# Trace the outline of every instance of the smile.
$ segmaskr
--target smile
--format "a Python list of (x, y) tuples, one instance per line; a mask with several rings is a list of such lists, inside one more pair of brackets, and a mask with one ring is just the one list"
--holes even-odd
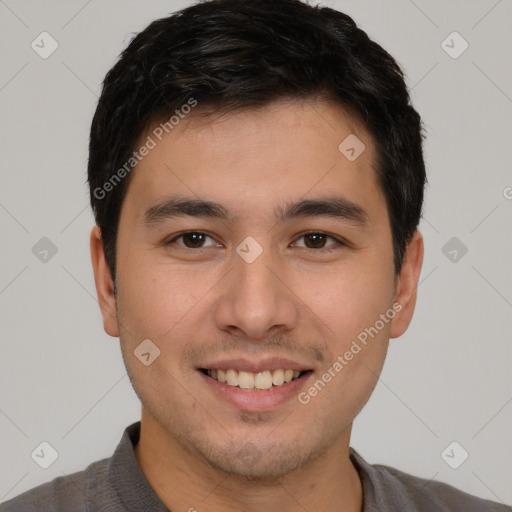
[(219, 369), (200, 369), (204, 374), (217, 381), (232, 387), (250, 391), (263, 391), (284, 385), (300, 378), (309, 371), (304, 371), (289, 369), (284, 369), (266, 370), (255, 373), (246, 371), (238, 371), (234, 369), (229, 369), (225, 370)]

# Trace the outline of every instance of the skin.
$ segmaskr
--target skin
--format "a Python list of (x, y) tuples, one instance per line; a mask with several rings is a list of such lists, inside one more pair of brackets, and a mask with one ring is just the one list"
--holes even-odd
[[(279, 101), (267, 106), (218, 116), (188, 116), (141, 161), (133, 173), (121, 211), (117, 251), (117, 297), (113, 293), (99, 228), (92, 229), (90, 242), (95, 281), (106, 333), (120, 338), (124, 360), (133, 385), (142, 403), (141, 438), (134, 450), (140, 467), (160, 499), (170, 510), (249, 511), (289, 511), (298, 509), (353, 512), (362, 510), (362, 482), (348, 456), (352, 422), (371, 395), (383, 365), (389, 341), (405, 332), (412, 318), (423, 255), (423, 237), (417, 231), (408, 246), (400, 274), (394, 273), (392, 239), (386, 205), (374, 170), (375, 150), (371, 136), (335, 103), (311, 100)], [(312, 369), (292, 398), (265, 411), (253, 412), (250, 406), (238, 407), (215, 394), (197, 369), (203, 362), (228, 358), (255, 360), (266, 357), (284, 357), (298, 361)], [(273, 211), (286, 203), (329, 196), (346, 198), (367, 211), (365, 226), (345, 219), (315, 216), (278, 221)], [(231, 220), (185, 216), (172, 218), (149, 226), (144, 223), (144, 212), (170, 195), (215, 201), (232, 210)], [(297, 399), (345, 353), (360, 332), (374, 324), (395, 303), (402, 308), (336, 376), (304, 406)], [(254, 262), (248, 263), (234, 250), (248, 235), (254, 238), (264, 251)], [(367, 147), (352, 163), (337, 148), (353, 132)], [(160, 348), (160, 356), (147, 367), (132, 352), (146, 338)], [(206, 233), (204, 248), (187, 248), (190, 238), (169, 242), (186, 230)], [(323, 232), (347, 242), (339, 246), (333, 238), (315, 246), (303, 232)]]

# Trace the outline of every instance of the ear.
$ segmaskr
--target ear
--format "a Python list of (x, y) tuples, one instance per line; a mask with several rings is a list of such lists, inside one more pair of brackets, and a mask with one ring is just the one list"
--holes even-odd
[(90, 246), (92, 263), (98, 300), (103, 319), (104, 330), (109, 335), (113, 337), (119, 337), (116, 309), (116, 301), (113, 289), (113, 282), (110, 271), (106, 261), (103, 241), (101, 235), (101, 229), (95, 225), (91, 232), (90, 239)]
[(407, 329), (412, 319), (416, 302), (418, 283), (423, 261), (424, 249), (423, 238), (420, 232), (416, 231), (407, 247), (402, 267), (397, 278), (394, 308), (397, 312), (391, 323), (390, 338), (396, 338), (402, 335)]

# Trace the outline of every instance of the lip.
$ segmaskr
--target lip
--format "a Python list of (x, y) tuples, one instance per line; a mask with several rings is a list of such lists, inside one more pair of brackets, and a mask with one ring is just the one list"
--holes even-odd
[(257, 373), (268, 370), (272, 371), (279, 369), (289, 369), (301, 371), (312, 370), (311, 366), (308, 366), (293, 360), (284, 358), (269, 358), (256, 361), (251, 361), (247, 359), (240, 358), (236, 359), (225, 359), (215, 362), (207, 362), (196, 369), (213, 369), (218, 370), (220, 369), (225, 371), (232, 369), (239, 371), (243, 371)]
[[(301, 389), (306, 386), (314, 372), (308, 367), (289, 360), (279, 359), (274, 359), (261, 362), (253, 362), (238, 360), (224, 361), (206, 365), (197, 369), (197, 373), (203, 381), (217, 398), (233, 406), (241, 411), (254, 413), (271, 412), (289, 400), (297, 397)], [(210, 377), (201, 371), (202, 368), (227, 370), (231, 368), (243, 371), (249, 371), (255, 373), (266, 370), (273, 370), (283, 368), (303, 371), (310, 370), (297, 379), (279, 386), (275, 386), (268, 390), (246, 390), (223, 383)]]

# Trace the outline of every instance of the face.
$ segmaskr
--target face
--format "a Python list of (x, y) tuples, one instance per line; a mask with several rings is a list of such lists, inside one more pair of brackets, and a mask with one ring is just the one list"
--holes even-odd
[[(415, 252), (407, 258), (400, 276), (394, 273), (392, 239), (385, 201), (376, 179), (374, 142), (365, 130), (331, 102), (278, 102), (266, 107), (216, 117), (187, 117), (152, 149), (133, 172), (121, 212), (117, 246), (117, 299), (110, 293), (108, 272), (100, 250), (92, 249), (96, 280), (107, 333), (120, 337), (124, 360), (134, 387), (143, 405), (145, 415), (186, 453), (228, 473), (252, 477), (279, 476), (314, 462), (328, 451), (348, 444), (352, 421), (372, 393), (384, 361), (389, 338), (400, 335), (408, 326), (414, 306), (415, 288), (421, 264), (420, 235), (414, 235)], [(348, 148), (338, 146), (350, 135), (357, 137)]]

